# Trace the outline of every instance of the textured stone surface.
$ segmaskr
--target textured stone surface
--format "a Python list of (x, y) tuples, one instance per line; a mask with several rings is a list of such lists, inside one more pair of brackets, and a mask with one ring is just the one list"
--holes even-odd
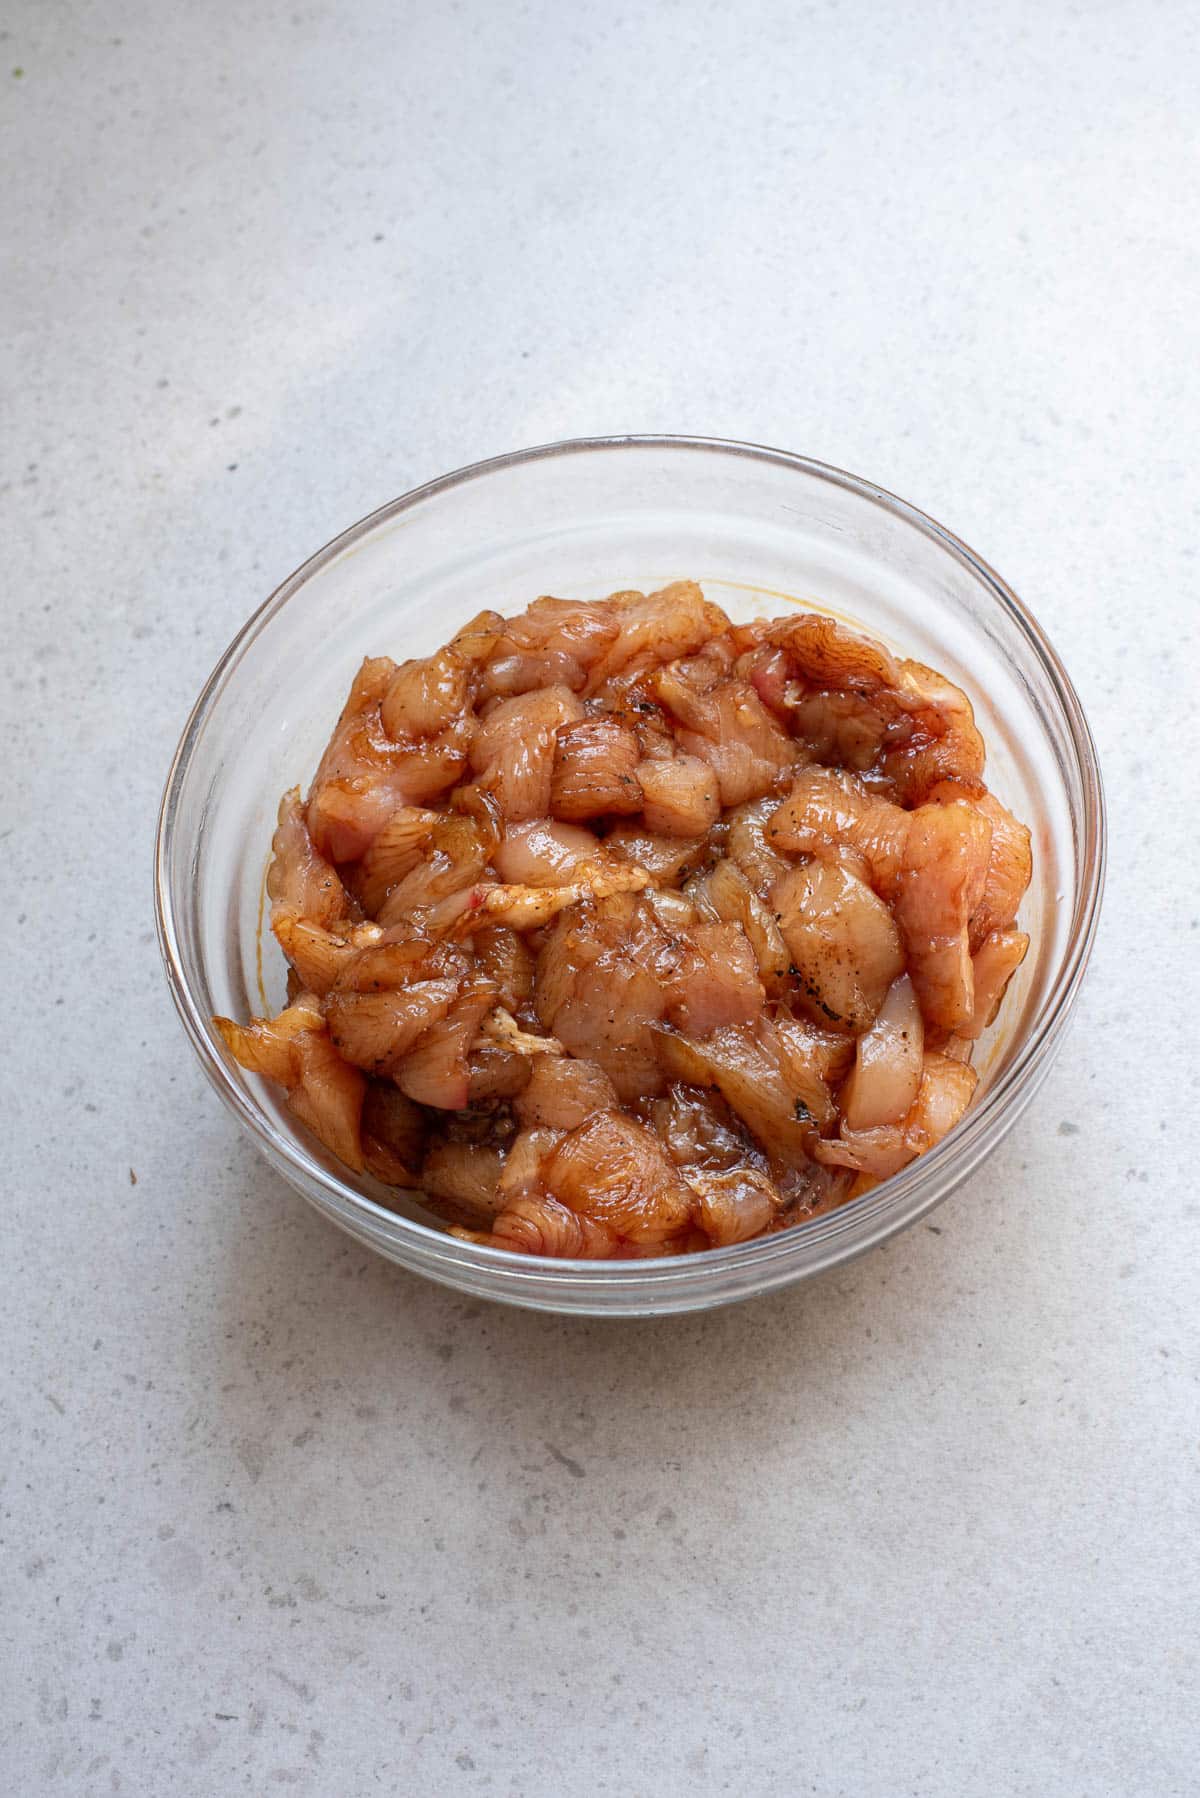
[[(1187, 1118), (1196, 1110), (1196, 420), (1200, 409), (1194, 14), (1183, 5), (745, 6), (178, 4), (16, 4), (0, 37), (4, 186), (3, 645), (6, 1099), (0, 1446), (1, 1784), (12, 1793), (744, 1793), (859, 1798), (1178, 1794), (1196, 1789), (1197, 1203)], [(188, 704), (234, 629), (284, 573), (344, 524), (418, 480), (493, 451), (562, 435), (625, 429), (695, 430), (784, 444), (866, 473), (944, 518), (1004, 571), (1048, 625), (1091, 712), (1109, 782), (1114, 867), (1094, 969), (1061, 1061), (996, 1158), (925, 1226), (822, 1282), (739, 1310), (661, 1324), (578, 1324), (467, 1304), (358, 1251), (266, 1172), (204, 1084), (169, 1008), (151, 935), (149, 856), (158, 790)]]

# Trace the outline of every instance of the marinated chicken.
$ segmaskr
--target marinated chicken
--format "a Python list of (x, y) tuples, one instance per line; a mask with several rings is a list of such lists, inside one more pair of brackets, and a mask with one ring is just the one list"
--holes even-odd
[(397, 665), (384, 656), (363, 662), (306, 799), (294, 788), (281, 802), (268, 881), (272, 929), (289, 964), (288, 1005), (276, 1018), (214, 1022), (240, 1066), (280, 1084), (298, 1120), (352, 1171), (419, 1193), (459, 1237), (547, 1257), (622, 1258), (694, 1253), (781, 1230), (852, 1200), (942, 1140), (968, 1108), (977, 1080), (970, 1061), (1030, 943), (1015, 921), (1031, 875), (1031, 834), (984, 786), (984, 745), (966, 695), (939, 674), (816, 613), (735, 625), (689, 581), (649, 594), (622, 592), (600, 602), (542, 597), (514, 619), (483, 611), (433, 655)]

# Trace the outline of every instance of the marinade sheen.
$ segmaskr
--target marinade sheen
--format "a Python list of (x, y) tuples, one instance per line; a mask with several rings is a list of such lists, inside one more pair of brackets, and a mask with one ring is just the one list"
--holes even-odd
[(788, 1227), (858, 1196), (942, 1139), (963, 1115), (977, 1083), (970, 1059), (1030, 941), (1014, 924), (1031, 873), (1030, 834), (984, 786), (985, 749), (966, 695), (942, 676), (814, 612), (736, 626), (689, 581), (647, 595), (626, 591), (597, 602), (542, 597), (516, 618), (482, 611), (432, 656), (398, 665), (384, 656), (363, 662), (305, 801), (295, 788), (281, 802), (268, 882), (272, 928), (290, 965), (288, 1007), (273, 1019), (214, 1021), (239, 1064), (284, 1086), (294, 1115), (350, 1168), (419, 1191), (457, 1234), (501, 1248), (557, 1257), (619, 1258), (701, 1252)]

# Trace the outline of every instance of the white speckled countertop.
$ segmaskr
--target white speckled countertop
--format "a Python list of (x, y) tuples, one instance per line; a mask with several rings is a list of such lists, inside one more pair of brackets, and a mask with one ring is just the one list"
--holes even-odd
[[(1197, 1115), (1196, 490), (1200, 373), (1196, 12), (1183, 4), (815, 5), (386, 4), (15, 1), (0, 32), (5, 344), (2, 459), (6, 1181), (0, 1283), (0, 1789), (15, 1794), (621, 1794), (1154, 1798), (1196, 1790), (1198, 1204), (1185, 1118)], [(487, 453), (559, 436), (632, 429), (692, 430), (782, 444), (866, 473), (945, 519), (1005, 572), (1050, 629), (1090, 711), (1109, 785), (1113, 852), (1106, 917), (1074, 1029), (1042, 1094), (990, 1164), (927, 1223), (832, 1277), (739, 1309), (663, 1323), (576, 1323), (471, 1304), (395, 1270), (338, 1235), (265, 1169), (203, 1082), (169, 1005), (151, 932), (150, 849), (159, 785), (189, 702), (236, 626), (288, 570), (343, 525), (417, 481)]]

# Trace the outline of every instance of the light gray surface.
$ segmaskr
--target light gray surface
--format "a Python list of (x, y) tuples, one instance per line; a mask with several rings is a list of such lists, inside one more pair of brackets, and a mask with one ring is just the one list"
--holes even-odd
[[(1196, 462), (1200, 408), (1194, 8), (1183, 5), (884, 6), (143, 4), (16, 3), (2, 33), (5, 315), (3, 454), (7, 1085), (0, 1485), (0, 1788), (11, 1793), (807, 1793), (865, 1798), (1188, 1793), (1196, 1789), (1197, 1207), (1187, 1115), (1196, 1116)], [(193, 1066), (164, 992), (151, 933), (149, 859), (157, 792), (188, 703), (243, 616), (310, 550), (383, 499), (450, 466), (529, 441), (615, 429), (695, 430), (785, 444), (868, 474), (943, 518), (999, 566), (1045, 621), (1090, 708), (1109, 782), (1114, 856), (1103, 933), (1073, 1033), (1042, 1096), (986, 1170), (923, 1228), (810, 1288), (703, 1319), (600, 1327), (477, 1307), (413, 1280), (348, 1244), (260, 1166)]]

